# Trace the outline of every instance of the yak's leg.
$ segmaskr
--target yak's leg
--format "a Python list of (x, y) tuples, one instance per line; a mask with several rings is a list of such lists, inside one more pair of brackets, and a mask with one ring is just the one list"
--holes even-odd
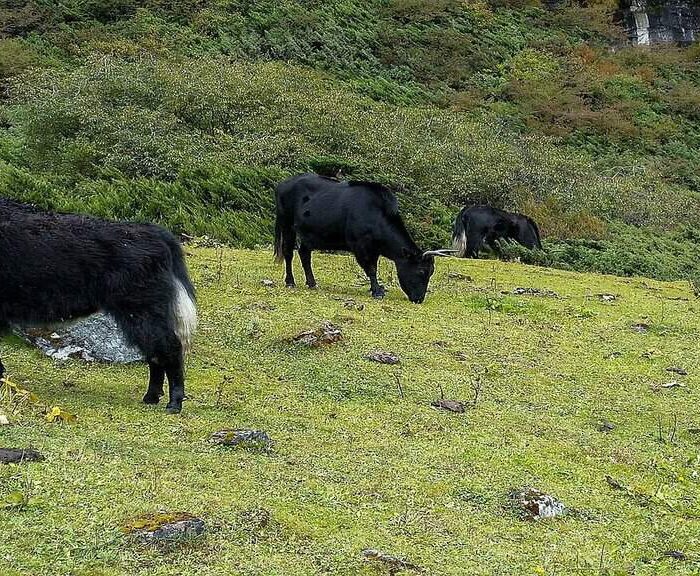
[(363, 251), (359, 251), (355, 253), (358, 264), (362, 267), (370, 281), (370, 289), (372, 297), (377, 298), (383, 298), (385, 295), (385, 288), (379, 284), (377, 277), (377, 266), (379, 257), (376, 253), (372, 253)]
[(0, 378), (1, 380), (4, 376), (5, 372), (5, 368), (3, 364), (1, 358), (0, 360)]
[(153, 403), (162, 394), (163, 372), (167, 374), (169, 386), (169, 400), (166, 410), (170, 413), (177, 413), (181, 411), (184, 394), (184, 372), (183, 349), (179, 339), (171, 327), (165, 310), (159, 310), (157, 306), (139, 313), (125, 314), (122, 307), (115, 306), (108, 310), (115, 318), (124, 331), (129, 341), (135, 344), (149, 361), (150, 375), (148, 389), (144, 397), (144, 402)]
[(312, 289), (316, 289), (317, 285), (313, 272), (311, 262), (311, 251), (308, 247), (303, 244), (299, 246), (298, 252), (302, 265), (305, 274), (306, 282), (307, 286)]
[(467, 257), (472, 258), (478, 258), (482, 245), (484, 241), (484, 237), (482, 231), (478, 229), (474, 226), (469, 228), (467, 236), (467, 244), (466, 253)]
[(150, 377), (147, 391), (143, 398), (143, 402), (147, 404), (157, 404), (164, 393), (163, 387), (165, 378), (165, 368), (152, 361), (149, 361), (149, 367)]
[(288, 228), (283, 231), (284, 236), (283, 241), (283, 248), (286, 270), (285, 282), (286, 286), (292, 288), (296, 286), (293, 271), (293, 265), (292, 267), (294, 250), (296, 242), (296, 234), (293, 228)]
[(177, 353), (173, 353), (166, 364), (166, 372), (168, 380), (169, 390), (169, 400), (165, 410), (171, 414), (176, 414), (181, 412), (182, 408), (182, 402), (185, 398), (184, 377), (184, 355), (183, 357), (181, 346), (178, 346)]

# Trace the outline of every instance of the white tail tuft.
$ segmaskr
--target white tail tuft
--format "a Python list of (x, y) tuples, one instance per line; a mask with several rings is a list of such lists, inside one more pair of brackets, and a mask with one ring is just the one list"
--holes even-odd
[(457, 256), (461, 257), (465, 257), (467, 249), (467, 240), (466, 231), (464, 231), (458, 236), (453, 239), (453, 249), (457, 251)]
[(175, 297), (173, 301), (172, 308), (174, 323), (174, 329), (182, 345), (183, 353), (187, 352), (191, 345), (192, 339), (197, 327), (197, 313), (195, 303), (181, 282), (177, 278), (173, 278), (175, 289)]

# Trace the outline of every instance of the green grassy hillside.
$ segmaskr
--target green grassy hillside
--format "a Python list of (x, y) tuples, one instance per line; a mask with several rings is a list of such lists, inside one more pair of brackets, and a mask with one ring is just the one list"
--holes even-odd
[(610, 0), (564, 3), (550, 10), (537, 0), (341, 0), (326, 2), (220, 0), (136, 1), (12, 0), (0, 9), (0, 193), (61, 209), (89, 211), (105, 216), (159, 221), (174, 229), (249, 247), (271, 242), (272, 189), (277, 180), (303, 170), (379, 180), (396, 188), (410, 226), (424, 247), (445, 245), (455, 212), (466, 202), (485, 202), (529, 212), (539, 221), (548, 240), (546, 262), (552, 265), (671, 279), (700, 275), (700, 116), (700, 61), (698, 47), (645, 50), (626, 47)]
[[(580, 274), (490, 261), (440, 261), (425, 305), (411, 305), (400, 292), (385, 261), (380, 271), (390, 290), (386, 301), (369, 299), (360, 271), (349, 256), (317, 256), (319, 291), (284, 289), (269, 251), (191, 249), (190, 264), (199, 291), (201, 328), (188, 364), (188, 400), (179, 418), (139, 403), (147, 378), (143, 366), (58, 365), (19, 343), (1, 348), (12, 380), (37, 394), (40, 405), (1, 403), (14, 425), (0, 428), (2, 446), (35, 446), (47, 456), (43, 463), (0, 466), (0, 571), (3, 575), (150, 576), (354, 575), (382, 573), (360, 558), (361, 549), (374, 548), (405, 557), (434, 575), (530, 575), (580, 574), (691, 575), (700, 569), (700, 514), (698, 302), (685, 284)], [(210, 530), (190, 544), (161, 549), (135, 544), (120, 532), (121, 525), (138, 515), (161, 510), (202, 515)], [(559, 519), (534, 522), (521, 519), (507, 504), (510, 489), (528, 485), (558, 496), (573, 512)], [(207, 439), (217, 429), (241, 427), (265, 429), (276, 442), (271, 454), (213, 447)], [(343, 329), (343, 341), (322, 349), (306, 349), (288, 339), (328, 319)], [(438, 411), (429, 405), (443, 390), (446, 397), (471, 403), (478, 379), (481, 389), (477, 403), (461, 415)], [(47, 424), (39, 407), (45, 403), (78, 415), (73, 424)], [(362, 358), (375, 349), (392, 351), (402, 358), (399, 366), (376, 365)], [(514, 296), (516, 287), (555, 291), (557, 296)], [(23, 493), (27, 507), (6, 507), (11, 492)], [(685, 368), (688, 377), (667, 372), (670, 365)], [(665, 556), (672, 549), (686, 554), (686, 561)], [(277, 288), (260, 284), (265, 277), (277, 280)], [(600, 292), (618, 296), (611, 302), (600, 301)], [(643, 334), (632, 328), (639, 322), (649, 326)], [(674, 379), (683, 387), (662, 388)], [(606, 475), (624, 487), (614, 490)], [(601, 431), (603, 420), (615, 426)]]

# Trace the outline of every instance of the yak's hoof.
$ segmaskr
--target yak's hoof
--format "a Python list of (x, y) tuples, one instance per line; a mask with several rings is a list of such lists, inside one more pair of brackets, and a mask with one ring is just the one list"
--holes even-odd
[(286, 288), (291, 288), (289, 289), (296, 288), (296, 284), (293, 282), (291, 283), (287, 282), (286, 284)]
[(182, 411), (182, 406), (181, 402), (179, 403), (173, 404), (169, 403), (166, 407), (166, 413), (171, 414), (178, 414)]
[(385, 289), (381, 286), (380, 288), (376, 290), (371, 292), (372, 297), (376, 299), (381, 299), (385, 297), (386, 293)]
[(144, 404), (150, 405), (154, 405), (159, 403), (160, 397), (159, 395), (152, 395), (146, 394), (143, 398), (142, 400)]

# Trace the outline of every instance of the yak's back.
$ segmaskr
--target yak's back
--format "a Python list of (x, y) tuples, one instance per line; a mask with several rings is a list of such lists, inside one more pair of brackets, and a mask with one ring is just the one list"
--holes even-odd
[(384, 185), (376, 182), (355, 180), (347, 181), (347, 184), (350, 188), (363, 188), (376, 198), (384, 213), (388, 216), (395, 217), (399, 215), (398, 202), (396, 195), (390, 189)]

